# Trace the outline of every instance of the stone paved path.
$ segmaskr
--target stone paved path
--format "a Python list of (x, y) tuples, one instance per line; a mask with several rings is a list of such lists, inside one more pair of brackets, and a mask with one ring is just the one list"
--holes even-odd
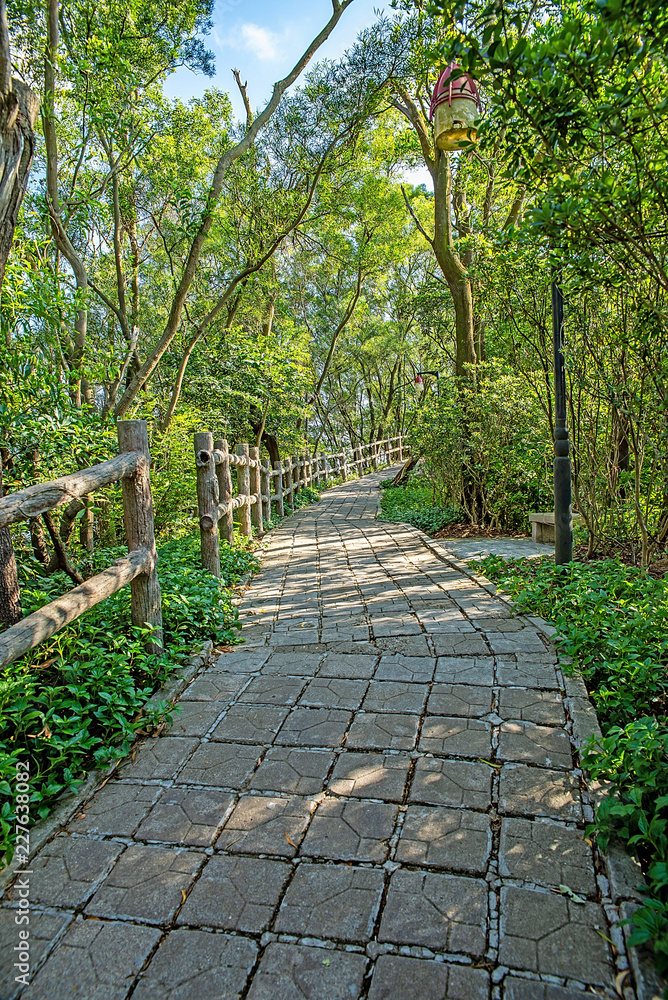
[[(375, 521), (378, 474), (329, 491), (321, 503), (293, 516), (274, 534), (261, 573), (242, 604), (246, 642), (197, 678), (181, 697), (182, 712), (167, 736), (148, 741), (90, 801), (84, 811), (35, 858), (31, 880), (34, 980), (21, 996), (49, 1000), (239, 1000), (582, 1000), (585, 996), (614, 997), (615, 974), (590, 844), (584, 839), (583, 806), (554, 653), (531, 624), (508, 616), (507, 607), (431, 551), (412, 528)], [(16, 894), (0, 911), (5, 942), (13, 942)], [(16, 994), (6, 965), (0, 995), (7, 1000)], [(586, 903), (553, 891), (565, 884)]]

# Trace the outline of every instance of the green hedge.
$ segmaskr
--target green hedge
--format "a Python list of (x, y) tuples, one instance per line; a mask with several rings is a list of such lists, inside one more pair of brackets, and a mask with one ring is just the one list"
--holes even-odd
[(492, 556), (475, 565), (512, 595), (520, 612), (540, 615), (557, 627), (555, 641), (560, 652), (571, 657), (584, 677), (601, 725), (603, 737), (598, 743), (591, 742), (582, 759), (592, 778), (611, 782), (611, 790), (597, 812), (594, 829), (603, 849), (614, 832), (640, 860), (648, 882), (648, 898), (633, 916), (632, 944), (651, 944), (659, 972), (668, 973), (668, 583), (612, 560), (558, 567), (550, 560), (505, 560)]

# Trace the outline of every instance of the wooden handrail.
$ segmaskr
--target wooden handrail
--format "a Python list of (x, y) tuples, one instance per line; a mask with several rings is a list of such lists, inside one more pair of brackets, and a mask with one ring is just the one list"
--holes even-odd
[(128, 452), (92, 467), (46, 483), (38, 484), (10, 494), (0, 499), (0, 528), (25, 520), (35, 518), (71, 500), (91, 493), (118, 480), (135, 475), (139, 464), (147, 462), (145, 456), (137, 452)]
[[(403, 435), (376, 440), (345, 449), (337, 453), (314, 456), (307, 454), (287, 457), (281, 462), (276, 462), (273, 469), (259, 458), (259, 449), (244, 443), (237, 446), (237, 454), (229, 453), (227, 441), (221, 438), (215, 441), (209, 432), (195, 434), (195, 454), (197, 474), (198, 512), (201, 537), (202, 565), (220, 577), (219, 530), (230, 544), (233, 540), (233, 511), (242, 511), (238, 530), (249, 539), (254, 531), (261, 534), (264, 522), (270, 519), (272, 502), (280, 517), (284, 516), (286, 506), (293, 509), (295, 493), (307, 486), (326, 484), (335, 476), (348, 480), (350, 468), (361, 476), (366, 468), (376, 471), (383, 460), (390, 464), (397, 458), (403, 460)], [(233, 495), (231, 469), (235, 469), (237, 496)]]
[(124, 523), (129, 552), (109, 567), (4, 631), (0, 635), (0, 667), (11, 663), (126, 585), (131, 585), (131, 618), (134, 626), (151, 626), (151, 635), (147, 643), (148, 652), (163, 652), (161, 596), (156, 567), (157, 563), (150, 478), (150, 459), (147, 422), (142, 420), (119, 421), (117, 428), (120, 454), (115, 458), (53, 481), (33, 486), (10, 495), (0, 501), (0, 527), (38, 516), (77, 497), (83, 496), (120, 479), (123, 484)]

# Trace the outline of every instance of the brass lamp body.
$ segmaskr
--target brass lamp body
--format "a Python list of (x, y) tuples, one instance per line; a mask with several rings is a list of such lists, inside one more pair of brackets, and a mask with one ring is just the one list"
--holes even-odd
[(436, 146), (441, 149), (447, 151), (462, 149), (468, 144), (477, 142), (477, 134), (475, 125), (478, 115), (478, 111), (475, 101), (468, 98), (453, 97), (451, 104), (446, 101), (437, 105), (435, 109), (434, 120), (434, 133)]

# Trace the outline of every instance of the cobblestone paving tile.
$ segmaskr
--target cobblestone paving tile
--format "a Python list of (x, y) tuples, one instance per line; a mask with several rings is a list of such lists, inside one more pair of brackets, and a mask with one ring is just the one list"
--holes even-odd
[(553, 667), (549, 664), (531, 659), (519, 658), (517, 661), (503, 657), (497, 662), (497, 676), (499, 684), (526, 687), (531, 687), (548, 690), (557, 690), (559, 686), (557, 682), (556, 675)]
[(195, 846), (206, 847), (211, 845), (233, 802), (233, 797), (214, 788), (202, 789), (188, 789), (176, 786), (165, 790), (157, 803), (135, 833), (135, 839)]
[(136, 753), (133, 759), (122, 765), (117, 773), (124, 778), (139, 779), (170, 779), (178, 768), (193, 750), (198, 741), (193, 738), (174, 737), (167, 739), (156, 739), (145, 742)]
[(97, 792), (68, 825), (69, 832), (130, 837), (157, 799), (161, 791), (161, 786), (132, 784), (124, 782), (110, 782)]
[[(455, 633), (450, 635), (433, 635), (432, 640), (435, 654), (439, 657), (465, 656), (470, 657), (490, 657), (490, 651), (484, 639), (480, 636), (460, 635)], [(476, 682), (472, 678), (470, 683), (485, 683), (481, 681)], [(440, 679), (453, 680), (448, 677)]]
[(439, 656), (437, 660), (436, 669), (434, 678), (435, 682), (456, 685), (487, 686), (491, 687), (494, 683), (494, 659), (488, 655), (486, 656)]
[(381, 955), (377, 961), (372, 977), (368, 1000), (445, 1000), (488, 1000), (490, 987), (488, 973), (481, 969), (392, 955)]
[(352, 710), (359, 707), (366, 692), (369, 683), (364, 680), (320, 676), (310, 681), (300, 700), (300, 706), (345, 709)]
[(326, 747), (336, 747), (342, 745), (352, 716), (350, 712), (337, 709), (311, 708), (297, 707), (288, 715), (275, 741), (279, 745)]
[(518, 722), (503, 722), (500, 728), (498, 755), (499, 759), (520, 762), (532, 763), (546, 767), (570, 769), (573, 765), (571, 746), (568, 735), (564, 730), (536, 725), (532, 723)]
[(326, 798), (318, 806), (300, 850), (302, 855), (340, 860), (377, 862), (384, 863), (388, 854), (388, 841), (392, 835), (399, 807), (390, 803), (367, 801), (356, 799), (351, 800)]
[(539, 634), (532, 629), (527, 628), (510, 634), (496, 633), (490, 632), (488, 640), (493, 651), (497, 655), (522, 653), (527, 654), (544, 652), (546, 647)]
[(409, 756), (404, 754), (372, 754), (347, 751), (339, 756), (329, 784), (329, 792), (346, 797), (374, 798), (397, 802), (402, 802), (411, 761)]
[(490, 724), (479, 720), (455, 717), (430, 716), (425, 719), (422, 729), (419, 746), (421, 750), (436, 754), (489, 758), (491, 751), (491, 729)]
[[(274, 651), (262, 668), (262, 675), (291, 675), (309, 677), (314, 675), (322, 658), (322, 653), (315, 654), (307, 652), (286, 652)], [(300, 630), (299, 640), (312, 641), (311, 634), (312, 630)], [(296, 636), (290, 636), (290, 641), (296, 644)], [(315, 643), (319, 640), (315, 632)], [(308, 631), (308, 635), (302, 634)]]
[(294, 796), (288, 798), (257, 795), (246, 795), (241, 797), (216, 842), (217, 849), (240, 853), (264, 854), (291, 857), (296, 853), (296, 848), (310, 818), (311, 805), (308, 799)]
[(258, 705), (237, 704), (233, 706), (211, 735), (213, 740), (225, 740), (252, 743), (271, 743), (288, 714), (289, 709), (285, 707)]
[(473, 718), (485, 716), (491, 712), (492, 700), (492, 691), (490, 687), (465, 684), (456, 684), (434, 683), (427, 704), (427, 712), (434, 715), (451, 716), (460, 716), (466, 718)]
[(502, 767), (499, 786), (499, 812), (506, 814), (535, 815), (567, 820), (582, 821), (582, 813), (579, 784), (574, 776), (561, 772), (529, 767), (521, 764), (509, 764)]
[(172, 919), (183, 900), (181, 891), (187, 891), (204, 859), (203, 855), (193, 852), (137, 844), (129, 847), (121, 857), (87, 906), (86, 915), (132, 919), (138, 918), (155, 923), (164, 923)]
[(407, 614), (402, 616), (373, 616), (371, 623), (374, 638), (393, 636), (402, 636), (421, 635), (423, 631), (421, 626), (414, 615)]
[(261, 960), (248, 995), (248, 1000), (355, 1000), (360, 995), (366, 962), (365, 956), (348, 952), (281, 943), (270, 943)]
[[(72, 908), (80, 906), (91, 894), (123, 850), (122, 843), (102, 842), (88, 837), (60, 834), (44, 847), (31, 862), (30, 895), (31, 906), (39, 905)], [(6, 891), (7, 901), (15, 903), (19, 900), (20, 885), (16, 883)]]
[(193, 701), (226, 703), (234, 697), (243, 687), (250, 677), (249, 673), (232, 673), (211, 668), (195, 679), (183, 693), (180, 698), (180, 703)]
[(487, 811), (491, 804), (491, 788), (492, 770), (482, 762), (473, 763), (464, 761), (427, 758), (418, 759), (408, 801), (415, 803), (421, 803)]
[(598, 931), (607, 935), (607, 925), (602, 908), (595, 903), (577, 904), (562, 896), (536, 890), (504, 886), (501, 891), (500, 916), (500, 939), (499, 962), (512, 968), (578, 980), (587, 984), (610, 986), (614, 978), (608, 944)]
[(382, 872), (345, 865), (303, 864), (298, 868), (281, 905), (274, 927), (277, 932), (333, 939), (348, 942), (366, 943), (371, 936), (375, 917), (380, 903), (384, 881)]
[(177, 784), (187, 783), (200, 784), (216, 787), (239, 789), (255, 766), (263, 751), (264, 747), (233, 743), (204, 742), (200, 744), (195, 752), (178, 775)]
[(321, 790), (333, 759), (333, 753), (325, 751), (292, 749), (283, 747), (273, 747), (268, 752), (250, 781), (250, 790), (271, 791), (304, 795), (315, 794)]
[(178, 703), (174, 712), (172, 725), (168, 727), (164, 735), (172, 737), (204, 736), (213, 725), (224, 710), (225, 706), (219, 702), (210, 703), (199, 701), (185, 701)]
[(351, 748), (384, 750), (388, 749), (407, 750), (413, 749), (416, 741), (419, 717), (402, 714), (359, 712), (355, 717), (347, 738), (346, 746)]
[(158, 929), (126, 923), (77, 920), (70, 928), (61, 943), (21, 996), (33, 1000), (71, 1000), (74, 995), (86, 1000), (125, 1000), (131, 985), (162, 933)]
[(229, 931), (259, 933), (266, 929), (271, 921), (283, 889), (292, 871), (291, 866), (282, 861), (256, 858), (232, 857), (216, 855), (207, 862), (200, 877), (190, 893), (178, 917), (178, 924), (214, 927)]
[(541, 725), (563, 726), (565, 719), (564, 705), (560, 694), (554, 691), (503, 687), (500, 691), (499, 704), (497, 710), (502, 719), (526, 721)]
[(318, 672), (318, 677), (346, 678), (367, 680), (372, 677), (378, 658), (377, 653), (351, 653), (340, 651), (342, 652), (328, 652)]
[(408, 864), (445, 868), (456, 872), (484, 873), (491, 849), (492, 838), (489, 817), (485, 814), (464, 810), (430, 806), (408, 806), (396, 852), (396, 859)]
[(499, 871), (502, 876), (529, 881), (553, 887), (564, 884), (577, 893), (596, 893), (596, 884), (591, 850), (584, 840), (584, 835), (579, 831), (549, 823), (541, 823), (519, 818), (509, 818), (502, 820), (499, 859)]
[(234, 673), (252, 673), (260, 669), (270, 656), (271, 650), (267, 648), (252, 648), (246, 643), (221, 654), (216, 663), (216, 670)]
[[(23, 987), (21, 983), (16, 983), (16, 977), (24, 975), (30, 968), (29, 976), (37, 966), (49, 947), (72, 919), (69, 914), (51, 914), (33, 910), (29, 914), (29, 924), (15, 922), (25, 919), (23, 914), (19, 915), (16, 910), (2, 908), (0, 912), (0, 954), (5, 955), (5, 961), (0, 964), (0, 996), (6, 1000), (14, 1000)], [(29, 934), (28, 941), (29, 959), (27, 963), (22, 963), (23, 953), (14, 949), (27, 939), (18, 937), (20, 932)], [(25, 964), (26, 970), (20, 967)]]
[(503, 991), (503, 1000), (585, 1000), (593, 995), (584, 993), (579, 989), (564, 987), (550, 983), (546, 983), (528, 979), (509, 976), (504, 980)]
[(241, 938), (229, 938), (221, 934), (215, 934), (182, 928), (172, 931), (161, 944), (133, 994), (133, 1000), (235, 1000), (239, 1000), (257, 956), (257, 947), (254, 942)]
[(378, 940), (403, 945), (419, 945), (433, 949), (481, 956), (486, 948), (488, 894), (487, 883), (475, 879), (430, 872), (418, 872), (400, 870), (393, 872), (381, 922)]
[(382, 656), (375, 674), (375, 681), (398, 681), (428, 684), (432, 681), (435, 668), (435, 659), (423, 656), (411, 656), (399, 654), (387, 654)]
[(433, 657), (433, 653), (427, 636), (412, 636), (410, 637), (380, 637), (376, 639), (376, 647), (384, 653), (395, 654), (400, 654), (412, 657)]
[(305, 684), (305, 677), (296, 678), (268, 675), (262, 675), (254, 678), (248, 686), (239, 697), (239, 703), (249, 702), (255, 704), (288, 706), (294, 705), (298, 699)]
[(383, 681), (374, 679), (370, 683), (363, 705), (364, 711), (387, 712), (414, 713), (418, 714), (422, 712), (428, 693), (428, 685), (401, 681)]

